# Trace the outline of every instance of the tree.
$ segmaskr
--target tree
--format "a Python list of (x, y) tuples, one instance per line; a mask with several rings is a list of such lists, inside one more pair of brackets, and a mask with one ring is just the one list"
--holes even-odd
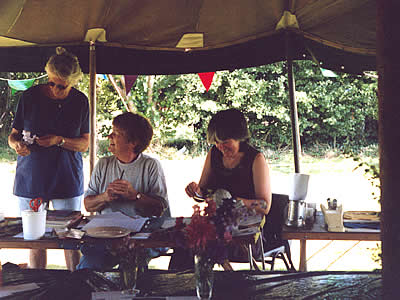
[[(260, 148), (270, 148), (274, 149), (291, 146), (291, 123), (286, 70), (284, 62), (232, 71), (216, 71), (210, 90), (206, 92), (197, 74), (175, 75), (139, 76), (124, 103), (109, 80), (97, 79), (97, 121), (100, 135), (104, 137), (109, 133), (113, 117), (122, 112), (133, 109), (149, 118), (154, 128), (155, 136), (154, 141), (161, 145), (171, 145), (180, 148), (184, 146), (202, 151), (207, 149), (206, 138), (206, 129), (211, 116), (220, 110), (232, 107), (242, 110), (248, 119), (252, 144)], [(344, 74), (331, 78), (324, 77), (319, 67), (310, 61), (297, 61), (294, 65), (294, 74), (296, 82), (296, 97), (298, 108), (300, 133), (302, 144), (306, 147), (317, 143), (330, 145), (334, 147), (351, 146), (359, 146), (377, 142), (377, 83), (375, 78)], [(6, 93), (3, 87), (3, 95), (8, 101), (2, 101), (2, 114), (6, 109), (7, 102), (11, 118), (6, 123), (10, 124), (17, 100)], [(88, 75), (78, 84), (78, 89), (88, 94)], [(123, 88), (123, 76), (113, 76), (116, 85)], [(10, 74), (19, 78), (33, 77), (33, 73)]]

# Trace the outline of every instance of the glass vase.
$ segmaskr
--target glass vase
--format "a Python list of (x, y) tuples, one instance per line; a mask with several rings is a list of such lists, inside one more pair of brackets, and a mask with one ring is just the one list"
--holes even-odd
[(124, 258), (122, 262), (120, 264), (120, 275), (121, 279), (122, 291), (123, 294), (135, 295), (140, 291), (136, 289), (136, 285), (138, 273), (138, 263), (136, 253), (127, 256), (131, 256), (129, 258), (125, 257)]
[(214, 278), (213, 268), (214, 264), (208, 257), (200, 255), (194, 255), (195, 267), (195, 274), (196, 290), (198, 299), (211, 299), (212, 295), (213, 286)]

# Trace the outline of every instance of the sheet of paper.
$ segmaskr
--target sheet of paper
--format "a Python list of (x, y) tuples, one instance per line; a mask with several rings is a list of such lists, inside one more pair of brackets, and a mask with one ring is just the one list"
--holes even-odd
[(260, 224), (262, 220), (262, 216), (260, 215), (255, 215), (251, 216), (247, 216), (241, 220), (240, 219), (239, 226), (239, 227), (243, 227), (256, 226)]
[[(175, 226), (176, 222), (176, 218), (168, 218), (167, 220), (166, 218), (161, 227), (163, 229), (171, 228)], [(191, 219), (190, 217), (183, 219), (183, 223), (187, 225), (188, 224), (190, 223)]]
[(378, 229), (361, 228), (346, 228), (345, 226), (345, 231), (348, 232), (358, 232), (360, 233), (365, 232), (380, 233), (380, 230)]
[(255, 227), (248, 227), (250, 228), (246, 228), (235, 231), (232, 235), (235, 237), (239, 236), (255, 234), (259, 232), (259, 228)]
[(140, 232), (140, 231), (146, 222), (149, 218), (145, 218), (141, 217), (133, 218), (126, 215), (120, 212), (113, 212), (105, 214), (93, 216), (95, 217), (81, 229), (85, 231), (89, 228), (102, 227), (113, 226), (125, 228), (133, 232)]
[(150, 237), (151, 233), (149, 233), (143, 232), (145, 233), (139, 232), (132, 236), (133, 239), (148, 239)]
[(9, 296), (15, 293), (20, 292), (32, 290), (40, 288), (40, 286), (35, 283), (28, 283), (24, 284), (15, 285), (5, 286), (1, 286), (0, 289), (0, 298), (4, 297)]

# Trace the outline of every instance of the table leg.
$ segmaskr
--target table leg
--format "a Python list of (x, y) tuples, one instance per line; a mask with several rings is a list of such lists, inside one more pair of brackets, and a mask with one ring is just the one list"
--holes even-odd
[(300, 256), (299, 271), (302, 272), (306, 272), (307, 270), (307, 264), (306, 247), (306, 240), (304, 239), (300, 239)]
[(222, 265), (223, 269), (226, 271), (233, 271), (233, 268), (228, 259), (225, 259)]
[(250, 270), (254, 270), (253, 261), (252, 248), (250, 243), (248, 246), (248, 257), (250, 266)]

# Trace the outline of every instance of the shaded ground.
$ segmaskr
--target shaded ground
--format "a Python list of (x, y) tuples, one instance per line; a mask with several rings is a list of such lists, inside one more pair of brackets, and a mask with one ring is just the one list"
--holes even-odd
[[(307, 200), (309, 202), (316, 202), (318, 208), (320, 203), (325, 203), (327, 198), (337, 198), (343, 205), (345, 210), (379, 210), (379, 206), (376, 200), (371, 199), (371, 185), (363, 176), (361, 171), (353, 172), (354, 166), (350, 164), (339, 172), (333, 167), (325, 166), (324, 171), (316, 174), (308, 165), (303, 167), (304, 172), (312, 174), (310, 178)], [(371, 249), (376, 247), (377, 242), (368, 242), (344, 241), (334, 241), (326, 247), (329, 241), (307, 241), (308, 270), (344, 270), (351, 270), (370, 271), (380, 267), (373, 261)], [(162, 161), (167, 181), (169, 198), (172, 216), (191, 216), (194, 201), (187, 197), (183, 189), (190, 181), (198, 181), (200, 176), (204, 158), (197, 158), (190, 160), (166, 160)], [(15, 172), (15, 163), (0, 163), (0, 188), (2, 192), (2, 198), (0, 202), (0, 209), (7, 216), (18, 216), (18, 205), (15, 198), (12, 194), (12, 189)], [(272, 187), (274, 193), (287, 193), (288, 176), (280, 171), (281, 166), (271, 164), (272, 176)], [(28, 250), (22, 249), (1, 249), (0, 254), (1, 262), (26, 263), (28, 259)], [(65, 268), (63, 250), (48, 250), (48, 264), (56, 268)], [(292, 253), (292, 259), (297, 267), (299, 259), (299, 242), (293, 240), (291, 245)], [(167, 268), (169, 258), (164, 257), (152, 260), (151, 265), (160, 268)], [(247, 268), (248, 264), (236, 264), (235, 269)], [(277, 269), (284, 268), (284, 265), (279, 262), (276, 266)], [(85, 174), (88, 174), (88, 164), (85, 160)], [(85, 176), (86, 185), (89, 177)]]

